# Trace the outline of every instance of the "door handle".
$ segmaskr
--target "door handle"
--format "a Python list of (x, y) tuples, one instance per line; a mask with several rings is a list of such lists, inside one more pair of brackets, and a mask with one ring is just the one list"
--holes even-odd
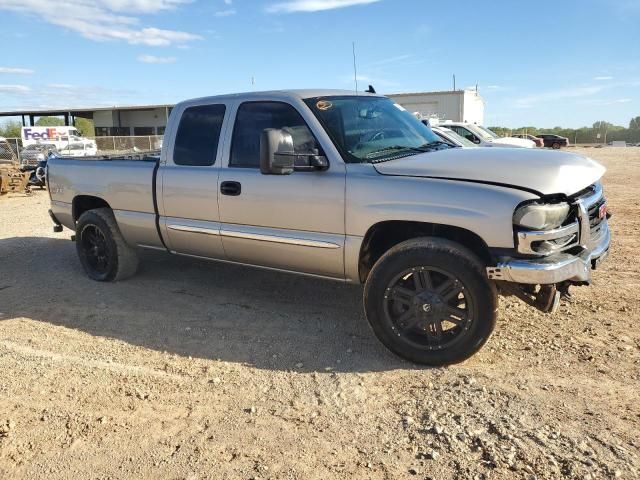
[(221, 194), (231, 196), (237, 196), (241, 194), (241, 184), (236, 181), (223, 181), (220, 186), (220, 190)]

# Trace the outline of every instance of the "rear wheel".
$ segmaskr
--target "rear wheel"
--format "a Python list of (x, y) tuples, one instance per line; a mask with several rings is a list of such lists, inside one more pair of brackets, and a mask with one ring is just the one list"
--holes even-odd
[(84, 212), (78, 220), (76, 228), (76, 249), (83, 268), (89, 277), (98, 281), (117, 281), (132, 276), (137, 270), (138, 260), (135, 250), (126, 243), (118, 227), (112, 211), (108, 208), (100, 208)]
[(451, 241), (435, 238), (420, 238), (404, 242), (391, 249), (376, 263), (366, 283), (364, 301), (367, 318), (378, 339), (389, 349), (401, 357), (416, 363), (438, 366), (463, 361), (480, 349), (492, 333), (496, 320), (497, 298), (495, 287), (487, 278), (481, 261), (469, 250)]

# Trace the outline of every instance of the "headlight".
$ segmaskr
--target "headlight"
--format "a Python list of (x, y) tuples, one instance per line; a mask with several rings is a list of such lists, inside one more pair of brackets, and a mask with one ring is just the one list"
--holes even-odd
[(560, 227), (567, 217), (569, 213), (570, 207), (568, 203), (559, 203), (555, 204), (531, 204), (520, 207), (515, 212), (513, 218), (514, 224), (526, 228), (536, 230), (547, 230)]
[(41, 153), (40, 153), (38, 154), (37, 155), (37, 160), (42, 161), (45, 159), (45, 155)]

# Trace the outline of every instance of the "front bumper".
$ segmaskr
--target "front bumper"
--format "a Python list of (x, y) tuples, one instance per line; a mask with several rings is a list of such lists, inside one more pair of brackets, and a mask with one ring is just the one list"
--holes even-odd
[(585, 248), (580, 254), (576, 255), (565, 253), (561, 253), (542, 258), (530, 259), (514, 259), (508, 258), (500, 260), (495, 267), (487, 267), (487, 274), (489, 279), (526, 284), (542, 285), (559, 283), (564, 281), (589, 282), (591, 278), (591, 271), (608, 255), (611, 236), (608, 224), (605, 219), (601, 234), (597, 244), (590, 249)]

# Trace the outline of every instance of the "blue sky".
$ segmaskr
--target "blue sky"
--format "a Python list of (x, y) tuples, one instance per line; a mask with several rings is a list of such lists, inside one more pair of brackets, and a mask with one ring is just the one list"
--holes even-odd
[(523, 2), (459, 0), (451, 3), (428, 0), (0, 0), (0, 9), (3, 20), (0, 35), (5, 46), (0, 61), (0, 110), (56, 106), (67, 107), (175, 102), (190, 97), (242, 91), (308, 87), (353, 88), (352, 40), (356, 42), (358, 73), (361, 89), (371, 82), (380, 93), (450, 90), (454, 72), (458, 87), (478, 86), (486, 101), (485, 120), (488, 125), (519, 126), (523, 125), (579, 127), (602, 119), (626, 126), (632, 116), (640, 115), (640, 0), (541, 0), (522, 7)]

